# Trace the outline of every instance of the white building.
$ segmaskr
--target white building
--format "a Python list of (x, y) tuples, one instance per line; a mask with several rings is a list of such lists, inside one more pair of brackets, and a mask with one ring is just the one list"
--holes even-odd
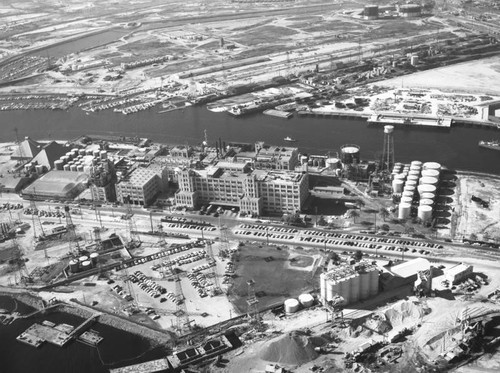
[(116, 189), (116, 197), (119, 202), (125, 203), (128, 197), (130, 197), (130, 203), (137, 205), (149, 205), (154, 202), (155, 198), (163, 191), (162, 174), (166, 172), (164, 168), (159, 167), (145, 168), (139, 167), (117, 183), (115, 187)]

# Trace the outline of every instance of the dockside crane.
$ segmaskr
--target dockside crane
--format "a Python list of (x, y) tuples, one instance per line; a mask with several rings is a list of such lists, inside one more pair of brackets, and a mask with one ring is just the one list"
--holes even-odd
[(73, 223), (70, 211), (70, 207), (66, 204), (64, 208), (65, 213), (66, 225), (68, 241), (69, 245), (69, 249), (72, 254), (77, 255), (79, 254), (81, 250), (76, 232), (74, 223)]
[(132, 248), (139, 247), (141, 243), (140, 238), (137, 232), (137, 228), (134, 221), (133, 216), (134, 214), (132, 210), (131, 201), (131, 197), (127, 196), (124, 200), (126, 207), (126, 213), (125, 218), (128, 222), (129, 241), (127, 244), (127, 248)]

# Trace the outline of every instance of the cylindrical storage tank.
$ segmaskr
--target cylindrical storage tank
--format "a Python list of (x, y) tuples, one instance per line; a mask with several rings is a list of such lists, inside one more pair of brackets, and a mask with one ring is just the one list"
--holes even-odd
[(67, 164), (63, 166), (63, 170), (66, 171), (71, 171), (70, 167), (71, 166)]
[(54, 166), (56, 170), (63, 170), (64, 162), (61, 160), (57, 160), (54, 162)]
[(93, 150), (92, 154), (93, 154), (94, 157), (99, 157), (100, 155), (100, 151), (98, 150)]
[(439, 170), (435, 169), (426, 169), (422, 171), (422, 177), (430, 177), (439, 178), (440, 172)]
[(427, 184), (422, 184), (417, 187), (418, 192), (421, 196), (422, 193), (430, 192), (428, 193), (435, 193), (436, 191), (436, 187), (435, 185)]
[(410, 216), (411, 208), (411, 204), (407, 203), (401, 203), (399, 204), (398, 213), (398, 219), (405, 219), (409, 217)]
[(71, 152), (72, 152), (74, 157), (77, 157), (79, 154), (79, 149), (77, 148), (73, 148), (72, 150), (71, 148)]
[(415, 160), (411, 162), (410, 165), (411, 166), (416, 166), (420, 168), (422, 167), (422, 162), (417, 160)]
[(300, 158), (300, 162), (303, 166), (303, 164), (307, 164), (308, 158), (307, 156), (301, 156)]
[(396, 174), (394, 177), (394, 180), (402, 180), (402, 181), (406, 180), (406, 175), (403, 173), (398, 173), (400, 174)]
[(85, 149), (79, 149), (78, 151), (79, 155), (84, 156), (86, 153)]
[(79, 257), (78, 261), (81, 262), (83, 262), (89, 260), (89, 257), (87, 256), (83, 256)]
[(336, 169), (340, 166), (339, 165), (340, 162), (338, 158), (329, 158), (327, 159), (326, 160), (326, 167), (330, 169)]
[(415, 189), (417, 186), (418, 182), (415, 180), (409, 180), (407, 181), (406, 181), (404, 189), (411, 190), (415, 190)]
[(423, 185), (421, 184), (437, 185), (438, 181), (438, 179), (434, 177), (426, 177), (428, 176), (420, 178), (419, 183), (419, 184)]
[(411, 204), (413, 200), (413, 198), (412, 197), (408, 197), (402, 196), (401, 201), (401, 203), (406, 203)]
[(71, 165), (70, 167), (70, 171), (75, 172), (77, 172), (77, 166), (75, 165)]
[(36, 165), (35, 168), (37, 174), (39, 175), (43, 174), (44, 170), (44, 166), (42, 165)]
[(70, 260), (69, 264), (69, 268), (72, 273), (77, 273), (79, 269), (79, 263), (78, 261), (73, 259), (74, 260)]
[(427, 192), (423, 192), (425, 193), (420, 194), (420, 198), (422, 199), (426, 199), (433, 200), (435, 199), (435, 194), (433, 193)]
[(321, 273), (320, 276), (320, 297), (322, 301), (323, 302), (327, 301), (327, 284), (326, 275), (325, 273)]
[(394, 165), (394, 167), (399, 167), (399, 168), (403, 167), (403, 164), (400, 162), (396, 162)]
[(432, 206), (434, 203), (435, 202), (431, 199), (420, 199), (419, 204), (420, 206), (427, 205)]
[(100, 150), (100, 159), (102, 160), (106, 160), (107, 158), (107, 152), (106, 150), (102, 150), (101, 152)]
[(348, 145), (344, 145), (340, 148), (341, 152), (341, 162), (344, 164), (360, 163), (360, 148), (358, 145), (350, 144), (346, 144)]
[(87, 155), (93, 155), (93, 150), (91, 149), (87, 149), (85, 150), (86, 154)]
[(92, 267), (91, 261), (87, 260), (88, 261), (81, 262), (81, 268), (83, 271), (91, 269)]
[(32, 165), (31, 163), (27, 163), (24, 167), (25, 171), (29, 171), (31, 169)]
[(378, 269), (377, 271), (374, 267), (369, 273), (370, 273), (370, 297), (372, 297), (378, 294), (379, 288), (379, 280)]
[(431, 219), (432, 215), (432, 206), (426, 205), (422, 205), (418, 207), (418, 218), (425, 222)]
[(299, 304), (298, 300), (294, 299), (295, 298), (291, 298), (284, 301), (284, 305), (285, 313), (289, 314), (297, 312), (299, 308)]
[(70, 161), (70, 157), (69, 157), (65, 155), (66, 156), (62, 156), (61, 159), (62, 159), (64, 163), (68, 163)]
[(440, 171), (441, 169), (441, 165), (439, 163), (435, 162), (427, 162), (423, 164), (423, 170), (433, 169), (436, 170)]
[(404, 184), (404, 181), (399, 179), (395, 179), (392, 184), (393, 193), (402, 193)]
[(369, 5), (365, 5), (363, 13), (364, 18), (368, 20), (373, 20), (378, 19), (379, 12), (379, 8), (378, 5), (367, 4)]
[(368, 298), (370, 293), (370, 273), (365, 271), (360, 274), (360, 283), (361, 281), (360, 288), (360, 293), (359, 298), (360, 300), (364, 300)]
[(99, 254), (95, 252), (89, 255), (90, 260), (94, 266), (96, 264), (99, 256)]
[(412, 55), (410, 58), (410, 63), (412, 66), (416, 66), (418, 64), (419, 58), (418, 60), (418, 55)]
[(65, 154), (68, 158), (68, 160), (72, 160), (74, 157), (73, 153), (72, 152), (68, 152)]
[(360, 276), (358, 275), (353, 275), (353, 276), (350, 281), (351, 302), (355, 302), (359, 301), (360, 297)]
[(77, 171), (80, 172), (84, 172), (84, 166), (82, 165), (78, 165), (77, 167)]
[(399, 173), (402, 169), (402, 165), (398, 164), (395, 164), (393, 167), (393, 173)]
[(414, 193), (413, 191), (405, 190), (407, 191), (403, 191), (402, 196), (402, 198), (407, 197), (413, 199)]
[(298, 299), (301, 305), (305, 308), (311, 307), (313, 305), (314, 301), (314, 299), (312, 295), (310, 294), (304, 293), (306, 294), (301, 294)]
[(409, 174), (407, 178), (407, 181), (415, 181), (415, 183), (417, 183), (419, 179), (419, 176), (414, 174)]
[(408, 172), (408, 176), (418, 176), (416, 177), (420, 176), (420, 172), (421, 174), (420, 170), (414, 169), (410, 169), (409, 174)]

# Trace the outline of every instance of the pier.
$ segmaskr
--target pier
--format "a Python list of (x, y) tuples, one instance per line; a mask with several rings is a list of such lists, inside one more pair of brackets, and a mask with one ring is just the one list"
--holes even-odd
[(427, 116), (423, 116), (421, 115), (417, 116), (409, 114), (404, 114), (392, 113), (390, 114), (375, 114), (371, 116), (368, 120), (368, 124), (389, 124), (409, 126), (423, 126), (443, 128), (450, 128), (452, 123), (452, 119), (447, 117), (439, 118), (441, 117)]
[(286, 119), (288, 119), (293, 116), (293, 113), (279, 110), (272, 109), (268, 109), (263, 112), (263, 114), (267, 115), (281, 118)]
[(161, 372), (165, 371), (169, 369), (169, 364), (168, 359), (165, 358), (132, 365), (119, 368), (110, 369), (110, 373), (150, 373)]
[(349, 111), (335, 111), (317, 110), (313, 111), (303, 110), (298, 110), (297, 113), (299, 117), (307, 116), (312, 117), (341, 118), (354, 119), (365, 118), (369, 118), (371, 114), (363, 112)]

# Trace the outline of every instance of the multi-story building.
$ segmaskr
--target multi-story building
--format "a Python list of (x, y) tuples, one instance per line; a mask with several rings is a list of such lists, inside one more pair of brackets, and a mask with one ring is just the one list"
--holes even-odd
[(247, 163), (230, 163), (222, 162), (215, 166), (209, 167), (203, 170), (185, 169), (178, 173), (179, 189), (175, 196), (176, 204), (195, 208), (202, 204), (214, 203), (220, 205), (230, 206), (239, 208), (242, 212), (259, 215), (268, 214), (279, 214), (287, 212), (294, 212), (301, 209), (308, 195), (308, 174), (286, 171), (268, 171), (258, 170), (252, 171)]
[(118, 202), (125, 203), (128, 196), (130, 199), (130, 203), (137, 205), (150, 205), (162, 190), (161, 179), (158, 174), (158, 170), (139, 167), (134, 170), (128, 175), (116, 184), (116, 195)]
[(243, 144), (232, 146), (236, 153), (236, 154), (231, 157), (231, 160), (237, 162), (251, 162), (255, 169), (289, 170), (294, 170), (298, 162), (299, 153), (298, 148), (266, 145), (264, 142), (256, 142), (253, 147), (249, 144)]

